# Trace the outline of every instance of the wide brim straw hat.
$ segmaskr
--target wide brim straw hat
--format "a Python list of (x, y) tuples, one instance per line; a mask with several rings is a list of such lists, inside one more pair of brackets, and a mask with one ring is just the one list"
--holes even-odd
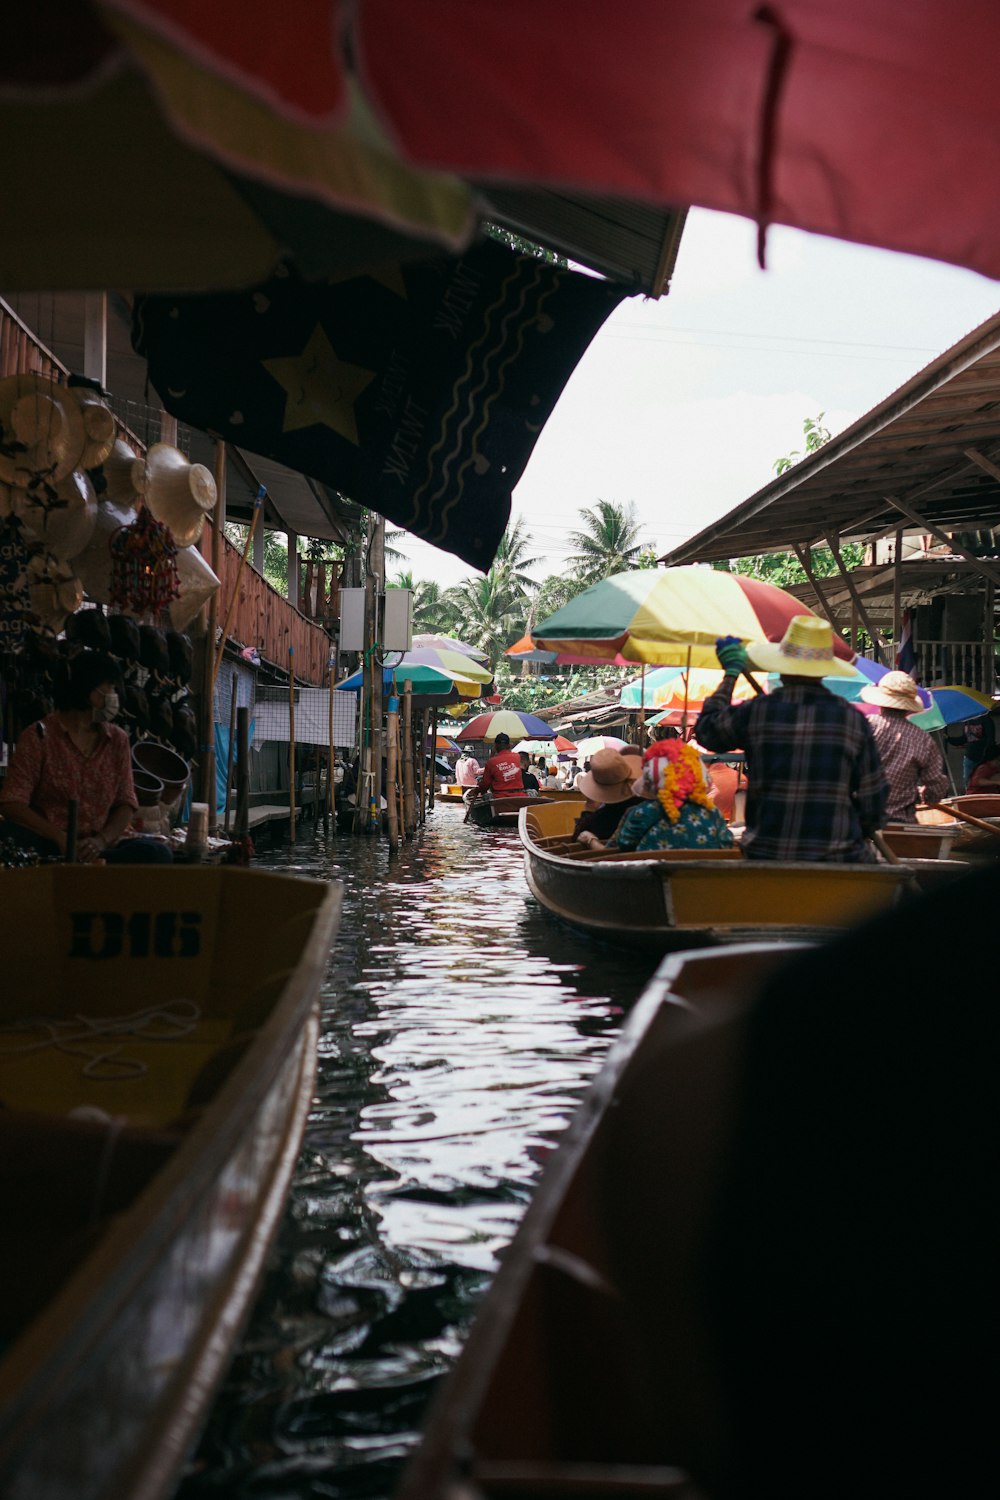
[(39, 476), (54, 484), (79, 466), (88, 442), (83, 413), (72, 393), (38, 372), (23, 372), (0, 380), (0, 447), (13, 451), (0, 451), (0, 482), (26, 488)]
[(746, 646), (747, 655), (752, 666), (780, 674), (820, 679), (825, 676), (854, 676), (855, 669), (834, 655), (832, 627), (828, 621), (814, 615), (802, 614), (792, 618), (781, 641), (777, 643), (751, 641)]
[(135, 508), (139, 502), (139, 492), (136, 486), (137, 477), (141, 480), (144, 470), (144, 463), (129, 444), (123, 438), (117, 438), (100, 466), (104, 481), (103, 498), (116, 506), (124, 508)]
[(114, 414), (96, 391), (85, 385), (73, 385), (68, 390), (68, 395), (75, 400), (83, 415), (86, 443), (78, 467), (87, 470), (101, 466), (109, 456), (115, 443), (117, 427)]
[(148, 450), (144, 464), (138, 461), (133, 470), (137, 488), (154, 518), (169, 528), (179, 548), (196, 544), (200, 538), (206, 515), (214, 509), (217, 498), (216, 484), (212, 474), (204, 465), (191, 463), (181, 451), (169, 444), (157, 443)]
[(605, 749), (595, 752), (591, 758), (589, 771), (579, 774), (573, 787), (589, 801), (600, 803), (613, 803), (626, 800), (632, 796), (632, 783), (634, 767), (633, 759), (624, 757), (617, 750)]
[(910, 714), (922, 711), (924, 706), (915, 683), (908, 673), (900, 671), (889, 671), (876, 683), (871, 684), (861, 690), (860, 697), (864, 702), (886, 708), (900, 711)]

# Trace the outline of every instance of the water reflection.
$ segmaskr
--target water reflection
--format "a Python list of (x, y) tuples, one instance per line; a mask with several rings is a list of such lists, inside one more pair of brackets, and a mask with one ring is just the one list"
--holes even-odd
[(294, 846), (259, 861), (271, 868), (344, 881), (344, 917), (324, 989), (317, 1095), (286, 1216), (254, 1316), (180, 1495), (181, 1500), (220, 1495), (279, 1500), (388, 1495), (417, 1433), (428, 1395), (456, 1355), (478, 1300), (521, 1216), (543, 1160), (601, 1060), (622, 1013), (648, 978), (652, 961), (611, 951), (552, 923), (527, 895), (517, 837), (463, 824), (461, 808), (442, 807), (394, 862), (379, 842), (307, 830)]

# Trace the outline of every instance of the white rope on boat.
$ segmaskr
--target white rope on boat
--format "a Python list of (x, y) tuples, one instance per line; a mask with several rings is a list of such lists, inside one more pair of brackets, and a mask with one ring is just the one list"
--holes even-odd
[(167, 1042), (186, 1038), (195, 1031), (201, 1019), (201, 1008), (195, 1001), (181, 998), (160, 1005), (150, 1006), (124, 1016), (87, 1016), (79, 1013), (71, 1018), (31, 1017), (0, 1026), (0, 1032), (42, 1031), (39, 1039), (8, 1047), (0, 1046), (0, 1058), (31, 1054), (51, 1049), (85, 1060), (82, 1076), (99, 1081), (122, 1081), (148, 1075), (148, 1066), (139, 1059), (123, 1056), (123, 1043), (110, 1047), (100, 1046), (100, 1039), (107, 1037), (131, 1038), (145, 1042)]

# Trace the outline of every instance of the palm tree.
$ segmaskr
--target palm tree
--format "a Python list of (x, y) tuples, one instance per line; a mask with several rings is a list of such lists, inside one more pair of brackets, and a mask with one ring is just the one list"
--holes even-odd
[(492, 662), (499, 660), (504, 650), (520, 631), (524, 613), (525, 593), (513, 580), (506, 566), (494, 567), (484, 576), (471, 577), (448, 592), (456, 617), (456, 626), (462, 638), (481, 649)]
[(568, 559), (570, 566), (576, 568), (588, 585), (636, 565), (641, 551), (641, 529), (633, 504), (622, 505), (599, 499), (593, 508), (579, 510), (583, 525), (581, 530), (571, 533), (569, 539), (578, 551)]
[(538, 565), (542, 559), (525, 555), (535, 543), (526, 529), (523, 517), (519, 517), (505, 532), (497, 549), (493, 564), (493, 569), (505, 569), (514, 583), (525, 592), (535, 585), (530, 575), (530, 570)]

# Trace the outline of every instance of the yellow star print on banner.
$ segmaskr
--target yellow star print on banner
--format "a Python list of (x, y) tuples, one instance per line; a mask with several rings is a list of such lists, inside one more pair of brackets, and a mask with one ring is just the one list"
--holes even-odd
[(263, 360), (264, 367), (287, 392), (282, 431), (286, 433), (314, 425), (325, 425), (356, 446), (360, 445), (354, 407), (358, 398), (375, 377), (375, 373), (340, 359), (321, 326), (317, 325), (300, 355)]

